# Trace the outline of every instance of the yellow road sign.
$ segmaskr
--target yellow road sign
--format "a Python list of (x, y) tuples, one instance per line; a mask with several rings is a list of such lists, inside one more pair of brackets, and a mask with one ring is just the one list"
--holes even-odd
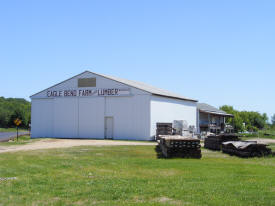
[(14, 120), (15, 125), (18, 126), (23, 122), (21, 120), (17, 118), (17, 119)]

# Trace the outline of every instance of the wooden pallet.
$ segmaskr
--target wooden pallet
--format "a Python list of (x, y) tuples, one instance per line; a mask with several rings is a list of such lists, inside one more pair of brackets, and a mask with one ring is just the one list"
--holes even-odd
[[(230, 143), (231, 144), (222, 144), (222, 152), (232, 155), (235, 155), (241, 157), (258, 157), (267, 156), (272, 154), (272, 150), (271, 149), (266, 147), (268, 145), (262, 144), (260, 144), (256, 142), (251, 142), (253, 143), (252, 144), (246, 147), (242, 148), (238, 148), (234, 147), (235, 146)], [(252, 141), (239, 141), (242, 142), (250, 142)]]
[(173, 133), (172, 123), (156, 123), (156, 140), (158, 140), (160, 135), (172, 135)]
[(192, 158), (201, 158), (201, 149), (200, 140), (194, 139), (194, 138), (179, 136), (180, 135), (175, 136), (171, 135), (161, 135), (160, 138), (159, 143), (159, 147), (162, 152), (163, 156), (167, 158), (173, 157)]
[(237, 135), (235, 134), (221, 134), (217, 135), (211, 135), (206, 138), (205, 137), (204, 144), (204, 148), (210, 149), (212, 150), (216, 150), (220, 151), (221, 150), (221, 146), (223, 142), (232, 141), (239, 141), (239, 139)]

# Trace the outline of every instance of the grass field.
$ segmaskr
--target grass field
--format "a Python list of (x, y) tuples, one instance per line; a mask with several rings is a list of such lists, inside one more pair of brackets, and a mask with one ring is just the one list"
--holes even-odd
[[(188, 205), (192, 206), (209, 205), (225, 206), (234, 205), (252, 206), (261, 205), (275, 205), (275, 158), (264, 158), (242, 159), (215, 152), (203, 150), (203, 159), (157, 159), (153, 146), (117, 146), (95, 147), (84, 146), (64, 149), (57, 149), (0, 154), (0, 206), (13, 205)], [(9, 177), (17, 179), (4, 179)]]
[(7, 146), (22, 145), (31, 143), (37, 141), (41, 140), (39, 139), (30, 139), (30, 136), (28, 135), (23, 135), (25, 136), (20, 136), (18, 139), (18, 142), (17, 139), (17, 138), (15, 138), (11, 140), (10, 140), (7, 142), (0, 142), (0, 146)]
[(275, 131), (274, 129), (272, 130), (260, 130), (255, 134), (240, 134), (242, 133), (238, 134), (242, 137), (253, 138), (264, 138), (275, 139)]
[[(18, 130), (15, 128), (0, 128), (0, 132), (15, 132)], [(27, 129), (19, 128), (18, 131), (21, 132), (28, 132), (28, 130)]]

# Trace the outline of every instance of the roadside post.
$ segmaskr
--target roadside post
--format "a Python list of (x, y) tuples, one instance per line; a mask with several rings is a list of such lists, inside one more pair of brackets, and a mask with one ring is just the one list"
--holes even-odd
[(16, 124), (17, 132), (17, 142), (18, 140), (18, 126), (23, 122), (18, 118), (14, 120), (15, 126)]

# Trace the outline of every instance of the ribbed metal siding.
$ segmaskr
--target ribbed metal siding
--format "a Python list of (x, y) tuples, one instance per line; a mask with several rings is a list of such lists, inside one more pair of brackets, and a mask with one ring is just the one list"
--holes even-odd
[(137, 96), (125, 97), (118, 97), (120, 98), (112, 97), (106, 97), (106, 116), (114, 116), (114, 139), (122, 139), (145, 140), (150, 140), (150, 95), (135, 95)]
[(188, 123), (188, 125), (192, 125), (197, 126), (197, 109), (196, 102), (189, 101), (179, 100), (168, 98), (160, 97), (152, 95), (151, 102), (151, 135), (155, 135), (156, 131), (156, 123), (159, 122), (171, 122), (171, 123), (175, 120), (186, 120)]

